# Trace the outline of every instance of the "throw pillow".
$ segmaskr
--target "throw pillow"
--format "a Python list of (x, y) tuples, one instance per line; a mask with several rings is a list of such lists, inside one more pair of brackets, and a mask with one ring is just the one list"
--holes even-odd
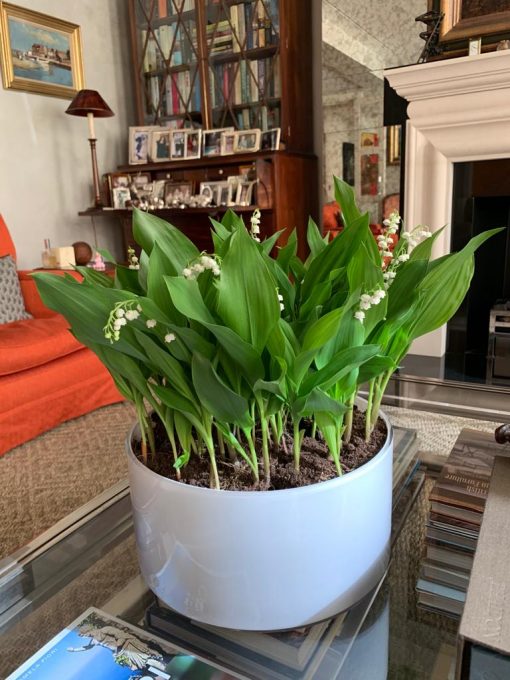
[(11, 256), (0, 257), (0, 324), (8, 323), (13, 321), (24, 320), (32, 318), (30, 314), (26, 312), (15, 263)]

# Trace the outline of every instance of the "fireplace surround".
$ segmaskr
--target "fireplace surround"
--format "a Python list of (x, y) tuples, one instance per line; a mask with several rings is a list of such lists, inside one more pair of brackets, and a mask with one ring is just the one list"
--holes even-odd
[[(426, 224), (433, 232), (446, 224), (444, 232), (435, 242), (434, 257), (450, 252), (454, 163), (505, 158), (510, 158), (510, 50), (422, 64), (387, 70), (384, 75), (397, 93), (408, 101), (408, 110), (405, 178), (405, 207), (404, 222), (410, 229), (419, 224)], [(416, 341), (410, 351), (414, 354), (436, 357), (444, 356), (446, 348), (446, 325)]]

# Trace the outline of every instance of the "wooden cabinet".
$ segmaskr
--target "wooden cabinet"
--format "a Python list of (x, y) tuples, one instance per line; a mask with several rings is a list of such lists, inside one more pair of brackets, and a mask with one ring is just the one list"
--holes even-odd
[(313, 152), (312, 49), (312, 0), (129, 0), (137, 117), (139, 125), (167, 125), (171, 127), (198, 127), (208, 129), (232, 126), (237, 129), (259, 128), (263, 130), (280, 126), (282, 146), (288, 151)]
[[(153, 163), (135, 166), (129, 165), (120, 167), (119, 172), (133, 176), (139, 173), (150, 174), (152, 180), (166, 180), (172, 183), (192, 182), (194, 192), (198, 193), (201, 182), (226, 181), (228, 177), (248, 172), (250, 179), (254, 181), (251, 206), (231, 206), (232, 210), (241, 215), (249, 227), (249, 218), (257, 206), (261, 211), (261, 236), (268, 236), (283, 229), (279, 244), (284, 245), (292, 229), (296, 228), (298, 232), (301, 257), (306, 254), (306, 228), (309, 215), (314, 215), (318, 201), (315, 178), (317, 174), (317, 159), (311, 155), (281, 151), (274, 151), (231, 155), (167, 163)], [(203, 208), (166, 208), (152, 212), (178, 227), (192, 239), (200, 249), (210, 250), (212, 243), (210, 232), (211, 227), (210, 218), (221, 219), (228, 206)], [(132, 210), (92, 209), (79, 214), (83, 216), (102, 216), (114, 214), (119, 217), (122, 225), (125, 257), (129, 246), (138, 250), (132, 235)]]

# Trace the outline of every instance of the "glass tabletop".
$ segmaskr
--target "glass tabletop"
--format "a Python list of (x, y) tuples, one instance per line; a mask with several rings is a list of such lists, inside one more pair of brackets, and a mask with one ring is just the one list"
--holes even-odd
[[(190, 620), (170, 612), (174, 627), (166, 628), (166, 639), (204, 658), (236, 671), (238, 677), (262, 679), (275, 677), (353, 680), (357, 678), (403, 678), (445, 680), (453, 673), (457, 621), (418, 608), (415, 588), (423, 549), (429, 493), (433, 480), (429, 469), (415, 472), (394, 506), (392, 558), (387, 574), (377, 588), (352, 609), (321, 625), (319, 636), (309, 636), (309, 630), (279, 634), (280, 648), (266, 656), (262, 637), (262, 648), (249, 649), (234, 631), (205, 631)], [(0, 563), (0, 677), (5, 677), (90, 606), (95, 606), (134, 624), (147, 625), (149, 609), (151, 625), (159, 625), (169, 613), (146, 587), (139, 572), (127, 482), (118, 484), (72, 517), (70, 521), (59, 523), (52, 532)], [(288, 656), (278, 657), (278, 650), (297, 649), (292, 661)], [(400, 436), (405, 440), (410, 430), (401, 429)]]

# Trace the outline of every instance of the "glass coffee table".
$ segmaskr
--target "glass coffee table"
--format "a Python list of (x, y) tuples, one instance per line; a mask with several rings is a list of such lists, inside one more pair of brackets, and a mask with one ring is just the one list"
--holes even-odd
[[(275, 677), (353, 680), (403, 679), (446, 680), (453, 678), (458, 621), (418, 608), (415, 588), (423, 551), (429, 492), (438, 469), (431, 465), (414, 474), (394, 509), (394, 537), (390, 567), (380, 586), (353, 609), (325, 625), (321, 639), (306, 655), (306, 663), (280, 664), (273, 655), (265, 665), (261, 653), (240, 654), (234, 632), (224, 639), (214, 635), (215, 643), (189, 619), (173, 615), (173, 637), (165, 639), (205, 659), (210, 659), (241, 677), (262, 680)], [(89, 607), (94, 606), (134, 624), (146, 625), (146, 611), (159, 612), (155, 596), (146, 587), (139, 572), (127, 482), (121, 482), (64, 520), (11, 557), (0, 562), (0, 677), (5, 677)], [(299, 643), (301, 633), (286, 633), (281, 639), (290, 645)]]

